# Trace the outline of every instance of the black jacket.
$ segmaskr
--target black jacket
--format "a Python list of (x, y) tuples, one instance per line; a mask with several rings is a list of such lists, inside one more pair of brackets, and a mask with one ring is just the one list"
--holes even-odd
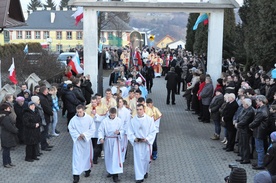
[(165, 77), (165, 80), (167, 80), (167, 84), (166, 85), (167, 89), (171, 89), (175, 90), (176, 88), (178, 76), (175, 72), (169, 71)]
[(91, 81), (86, 79), (81, 85), (82, 92), (86, 101), (86, 105), (90, 103), (91, 99), (91, 97), (94, 93), (92, 89), (92, 85)]
[(74, 93), (70, 90), (66, 89), (64, 95), (64, 104), (69, 114), (70, 113), (75, 113), (76, 111), (76, 106), (82, 103), (76, 98), (76, 97)]
[(267, 107), (268, 106), (264, 105), (260, 107), (259, 107), (256, 112), (255, 117), (252, 123), (249, 124), (249, 128), (252, 129), (253, 129), (253, 137), (260, 139), (264, 139), (266, 137), (266, 133), (268, 125), (268, 116), (269, 116)]
[(39, 143), (40, 141), (40, 126), (36, 128), (36, 123), (39, 123), (41, 126), (41, 118), (38, 112), (39, 111), (32, 111), (32, 110), (28, 108), (29, 109), (24, 110), (23, 118), (24, 130), (24, 141), (26, 145), (34, 145)]
[(10, 112), (6, 111), (2, 111), (0, 112), (0, 116), (1, 134), (1, 146), (4, 147), (12, 147), (16, 146), (17, 142), (16, 141), (18, 130), (12, 122), (11, 118), (9, 116)]
[(269, 172), (272, 176), (275, 175), (276, 175), (276, 142), (272, 142), (272, 144), (268, 149), (267, 153), (264, 158), (264, 165)]
[(215, 121), (220, 121), (220, 114), (219, 110), (222, 105), (224, 101), (224, 97), (223, 94), (221, 94), (216, 96), (212, 99), (212, 100), (210, 104), (209, 108), (211, 111), (211, 118)]
[(249, 131), (249, 124), (253, 121), (255, 114), (255, 112), (252, 106), (248, 107), (250, 108), (244, 109), (243, 107), (243, 109), (239, 115), (237, 123), (237, 127), (240, 131), (240, 132), (244, 133), (248, 133)]
[(79, 100), (84, 106), (86, 101), (83, 94), (81, 88), (75, 85), (74, 84), (73, 91), (73, 92), (78, 100)]
[(41, 93), (38, 93), (38, 97), (40, 98), (40, 102), (42, 109), (43, 109), (46, 122), (48, 125), (51, 121), (50, 120), (50, 118), (53, 114), (52, 104), (49, 99), (48, 96)]
[(230, 131), (236, 130), (235, 129), (235, 128), (233, 124), (233, 117), (235, 113), (239, 106), (238, 105), (236, 101), (234, 101), (230, 103), (228, 102), (225, 107), (223, 111), (222, 116), (226, 125), (226, 129)]

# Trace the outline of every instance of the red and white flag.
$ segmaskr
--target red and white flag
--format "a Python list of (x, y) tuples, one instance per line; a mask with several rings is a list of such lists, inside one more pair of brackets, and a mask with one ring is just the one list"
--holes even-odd
[(71, 16), (75, 18), (75, 25), (79, 25), (78, 24), (83, 18), (83, 7), (78, 7), (76, 11), (76, 12)]
[(82, 74), (84, 72), (80, 65), (79, 55), (77, 51), (76, 52), (76, 53), (70, 61), (69, 61), (68, 65), (71, 66), (71, 70), (76, 74)]
[(9, 71), (9, 78), (12, 83), (17, 84), (18, 82), (16, 78), (15, 67), (14, 62), (14, 58), (12, 58), (12, 65), (10, 67), (8, 71)]

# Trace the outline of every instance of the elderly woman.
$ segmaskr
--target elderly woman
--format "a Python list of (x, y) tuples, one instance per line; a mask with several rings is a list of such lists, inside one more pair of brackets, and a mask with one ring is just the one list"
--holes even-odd
[(28, 103), (28, 110), (27, 108), (24, 112), (23, 118), (24, 130), (24, 135), (26, 147), (26, 154), (25, 161), (32, 162), (35, 160), (39, 160), (39, 158), (37, 158), (37, 147), (40, 141), (40, 134), (41, 118), (39, 114), (35, 109), (35, 103), (31, 101), (31, 102)]
[(235, 150), (234, 149), (236, 133), (236, 129), (234, 125), (233, 124), (233, 117), (235, 113), (239, 106), (238, 105), (235, 99), (235, 95), (234, 93), (230, 93), (228, 96), (228, 101), (222, 113), (222, 121), (224, 121), (226, 126), (225, 126), (227, 130), (227, 137), (226, 137), (228, 142), (227, 143), (226, 147), (224, 148), (223, 149), (227, 151), (227, 152)]
[(20, 96), (16, 98), (16, 102), (14, 104), (14, 108), (16, 115), (16, 126), (18, 129), (18, 135), (19, 143), (22, 144), (24, 143), (23, 131), (24, 127), (22, 120), (23, 116), (23, 112), (28, 106), (27, 102), (25, 102), (25, 98), (21, 96)]

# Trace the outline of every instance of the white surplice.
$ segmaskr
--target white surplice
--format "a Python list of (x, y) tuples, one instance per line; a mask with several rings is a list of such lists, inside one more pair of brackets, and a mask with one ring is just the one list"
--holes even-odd
[[(156, 134), (156, 129), (153, 118), (148, 116), (149, 115), (144, 114), (144, 116), (140, 118), (136, 116), (132, 118), (128, 126), (128, 130), (127, 135), (128, 139), (133, 146), (134, 161), (135, 177), (136, 180), (140, 180), (144, 179), (144, 175), (149, 172), (150, 164), (151, 163), (152, 145), (154, 141)], [(134, 142), (135, 138), (144, 138), (148, 141), (144, 142)]]
[[(73, 148), (72, 165), (73, 175), (80, 175), (81, 173), (90, 169), (92, 165), (93, 155), (93, 149), (92, 145), (91, 138), (95, 132), (95, 125), (92, 117), (87, 114), (86, 114), (82, 117), (78, 117), (76, 114), (70, 121), (68, 127), (71, 136), (73, 141)], [(80, 134), (84, 134), (84, 139), (77, 140), (80, 135)]]
[(124, 106), (120, 109), (120, 108), (117, 109), (118, 115), (118, 117), (122, 120), (123, 124), (123, 134), (124, 132), (123, 137), (121, 142), (122, 156), (122, 162), (124, 162), (127, 148), (128, 143), (127, 134), (128, 125), (130, 121), (131, 117), (131, 111)]
[[(98, 130), (98, 139), (104, 139), (104, 147), (105, 163), (107, 172), (111, 174), (116, 174), (123, 173), (123, 167), (121, 149), (120, 141), (121, 141), (123, 134), (123, 123), (121, 119), (117, 117), (113, 118), (115, 119), (109, 119), (111, 118), (107, 117), (102, 121)], [(121, 131), (120, 132), (119, 136), (113, 133), (117, 130)]]

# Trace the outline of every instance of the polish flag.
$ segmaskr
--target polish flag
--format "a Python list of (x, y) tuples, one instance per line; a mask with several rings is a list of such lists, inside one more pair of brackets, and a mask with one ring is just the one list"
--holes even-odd
[(8, 72), (9, 70), (9, 78), (12, 83), (17, 84), (18, 82), (16, 78), (15, 70), (14, 59), (13, 57), (12, 60), (12, 64), (9, 69)]
[(78, 7), (76, 11), (76, 12), (71, 16), (75, 18), (75, 25), (77, 26), (79, 22), (83, 19), (83, 7)]
[(75, 56), (73, 56), (73, 58), (69, 61), (68, 66), (71, 66), (71, 70), (76, 74), (82, 74), (84, 72), (80, 65), (79, 55), (77, 51), (76, 52)]

